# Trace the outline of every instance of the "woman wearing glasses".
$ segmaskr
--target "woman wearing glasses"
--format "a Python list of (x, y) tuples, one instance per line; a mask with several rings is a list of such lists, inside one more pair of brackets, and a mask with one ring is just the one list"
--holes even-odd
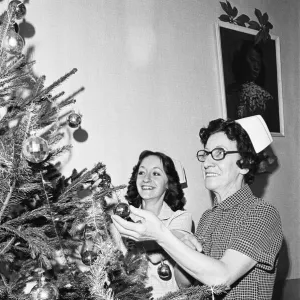
[(197, 153), (198, 160), (202, 163), (202, 170), (206, 188), (213, 192), (215, 196), (213, 207), (205, 212), (199, 222), (195, 235), (184, 241), (177, 238), (152, 214), (135, 208), (131, 208), (132, 213), (143, 218), (142, 224), (131, 224), (113, 215), (114, 223), (122, 235), (138, 240), (155, 240), (180, 266), (201, 283), (212, 287), (225, 284), (229, 289), (222, 299), (271, 299), (276, 272), (278, 255), (282, 241), (282, 233), (280, 217), (276, 209), (269, 203), (253, 195), (249, 187), (262, 164), (267, 158), (263, 151), (272, 141), (270, 133), (263, 119), (258, 115), (234, 121), (219, 119), (210, 122), (208, 127), (200, 129), (200, 139), (205, 148)]

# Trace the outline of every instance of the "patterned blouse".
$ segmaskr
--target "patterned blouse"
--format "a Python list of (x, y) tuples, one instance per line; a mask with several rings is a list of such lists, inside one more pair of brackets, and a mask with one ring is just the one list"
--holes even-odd
[(240, 252), (258, 262), (253, 269), (252, 269), (232, 285), (230, 290), (222, 299), (231, 300), (244, 299), (267, 300), (272, 298), (273, 288), (277, 269), (278, 255), (282, 243), (283, 237), (280, 217), (278, 212), (273, 205), (261, 199), (254, 196), (249, 186), (246, 185), (234, 194), (218, 204), (215, 198), (213, 208), (205, 211), (199, 222), (195, 235), (202, 244), (203, 250), (205, 254), (219, 260), (223, 256), (226, 249), (232, 249)]

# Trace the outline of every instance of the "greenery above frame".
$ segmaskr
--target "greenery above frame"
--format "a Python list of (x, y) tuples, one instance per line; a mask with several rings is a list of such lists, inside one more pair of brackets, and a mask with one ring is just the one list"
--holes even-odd
[(267, 13), (262, 14), (260, 10), (256, 8), (254, 12), (258, 20), (258, 22), (250, 19), (247, 15), (243, 14), (238, 16), (238, 11), (236, 7), (232, 7), (232, 5), (226, 0), (226, 2), (220, 2), (222, 8), (226, 14), (222, 14), (219, 18), (221, 21), (230, 23), (256, 30), (259, 30), (255, 37), (255, 44), (261, 43), (261, 41), (265, 42), (271, 38), (269, 31), (274, 27), (269, 21), (269, 17)]

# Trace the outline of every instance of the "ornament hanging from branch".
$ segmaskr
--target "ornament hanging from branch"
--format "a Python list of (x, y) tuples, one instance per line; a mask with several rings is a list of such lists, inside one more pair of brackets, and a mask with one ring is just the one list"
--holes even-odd
[(15, 18), (19, 20), (25, 17), (26, 13), (26, 7), (21, 1), (17, 0), (12, 0), (9, 4), (8, 6), (8, 10)]
[(162, 261), (160, 265), (157, 270), (157, 272), (159, 276), (162, 280), (170, 280), (172, 277), (172, 273), (170, 268), (169, 265), (168, 265)]
[(49, 282), (47, 283), (45, 283), (39, 284), (32, 289), (30, 293), (31, 299), (32, 300), (57, 300), (59, 296), (59, 293), (57, 287), (53, 284)]
[(69, 127), (74, 128), (75, 128), (79, 127), (82, 121), (82, 116), (80, 114), (73, 112), (69, 114), (67, 120), (67, 124), (68, 122)]
[(95, 246), (95, 244), (93, 240), (89, 235), (87, 231), (90, 229), (92, 229), (87, 226), (85, 226), (83, 235), (84, 237), (84, 239), (81, 251), (81, 259), (84, 264), (88, 266), (90, 266), (94, 263), (97, 258), (97, 252)]
[(129, 205), (127, 203), (121, 202), (119, 203), (115, 206), (113, 210), (114, 214), (119, 216), (125, 219), (129, 217), (130, 213)]
[(23, 38), (16, 32), (14, 28), (12, 28), (8, 30), (7, 34), (4, 39), (3, 44), (4, 49), (9, 53), (14, 55), (19, 54), (21, 53), (24, 47), (25, 43)]
[(24, 156), (29, 162), (36, 163), (40, 163), (44, 161), (47, 158), (49, 154), (49, 148), (48, 143), (45, 139), (33, 135), (24, 141), (23, 145), (22, 152)]
[(259, 22), (250, 19), (247, 15), (243, 14), (238, 16), (238, 9), (232, 6), (229, 1), (226, 0), (226, 2), (220, 2), (222, 8), (226, 14), (222, 14), (219, 18), (221, 21), (226, 22), (256, 30), (259, 30), (255, 37), (255, 45), (262, 41), (265, 42), (270, 39), (270, 35), (269, 31), (274, 27), (269, 21), (269, 17), (267, 13), (262, 14), (260, 10), (256, 8), (254, 12)]

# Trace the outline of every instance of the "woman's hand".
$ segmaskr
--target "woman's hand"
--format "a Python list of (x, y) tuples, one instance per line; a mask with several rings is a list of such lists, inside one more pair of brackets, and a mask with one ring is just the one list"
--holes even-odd
[(140, 209), (130, 206), (131, 213), (141, 218), (141, 221), (137, 223), (129, 222), (116, 215), (111, 215), (114, 224), (122, 236), (127, 237), (125, 238), (130, 238), (136, 241), (147, 241), (152, 240), (157, 241), (162, 235), (163, 230), (166, 229), (162, 223), (152, 212)]

